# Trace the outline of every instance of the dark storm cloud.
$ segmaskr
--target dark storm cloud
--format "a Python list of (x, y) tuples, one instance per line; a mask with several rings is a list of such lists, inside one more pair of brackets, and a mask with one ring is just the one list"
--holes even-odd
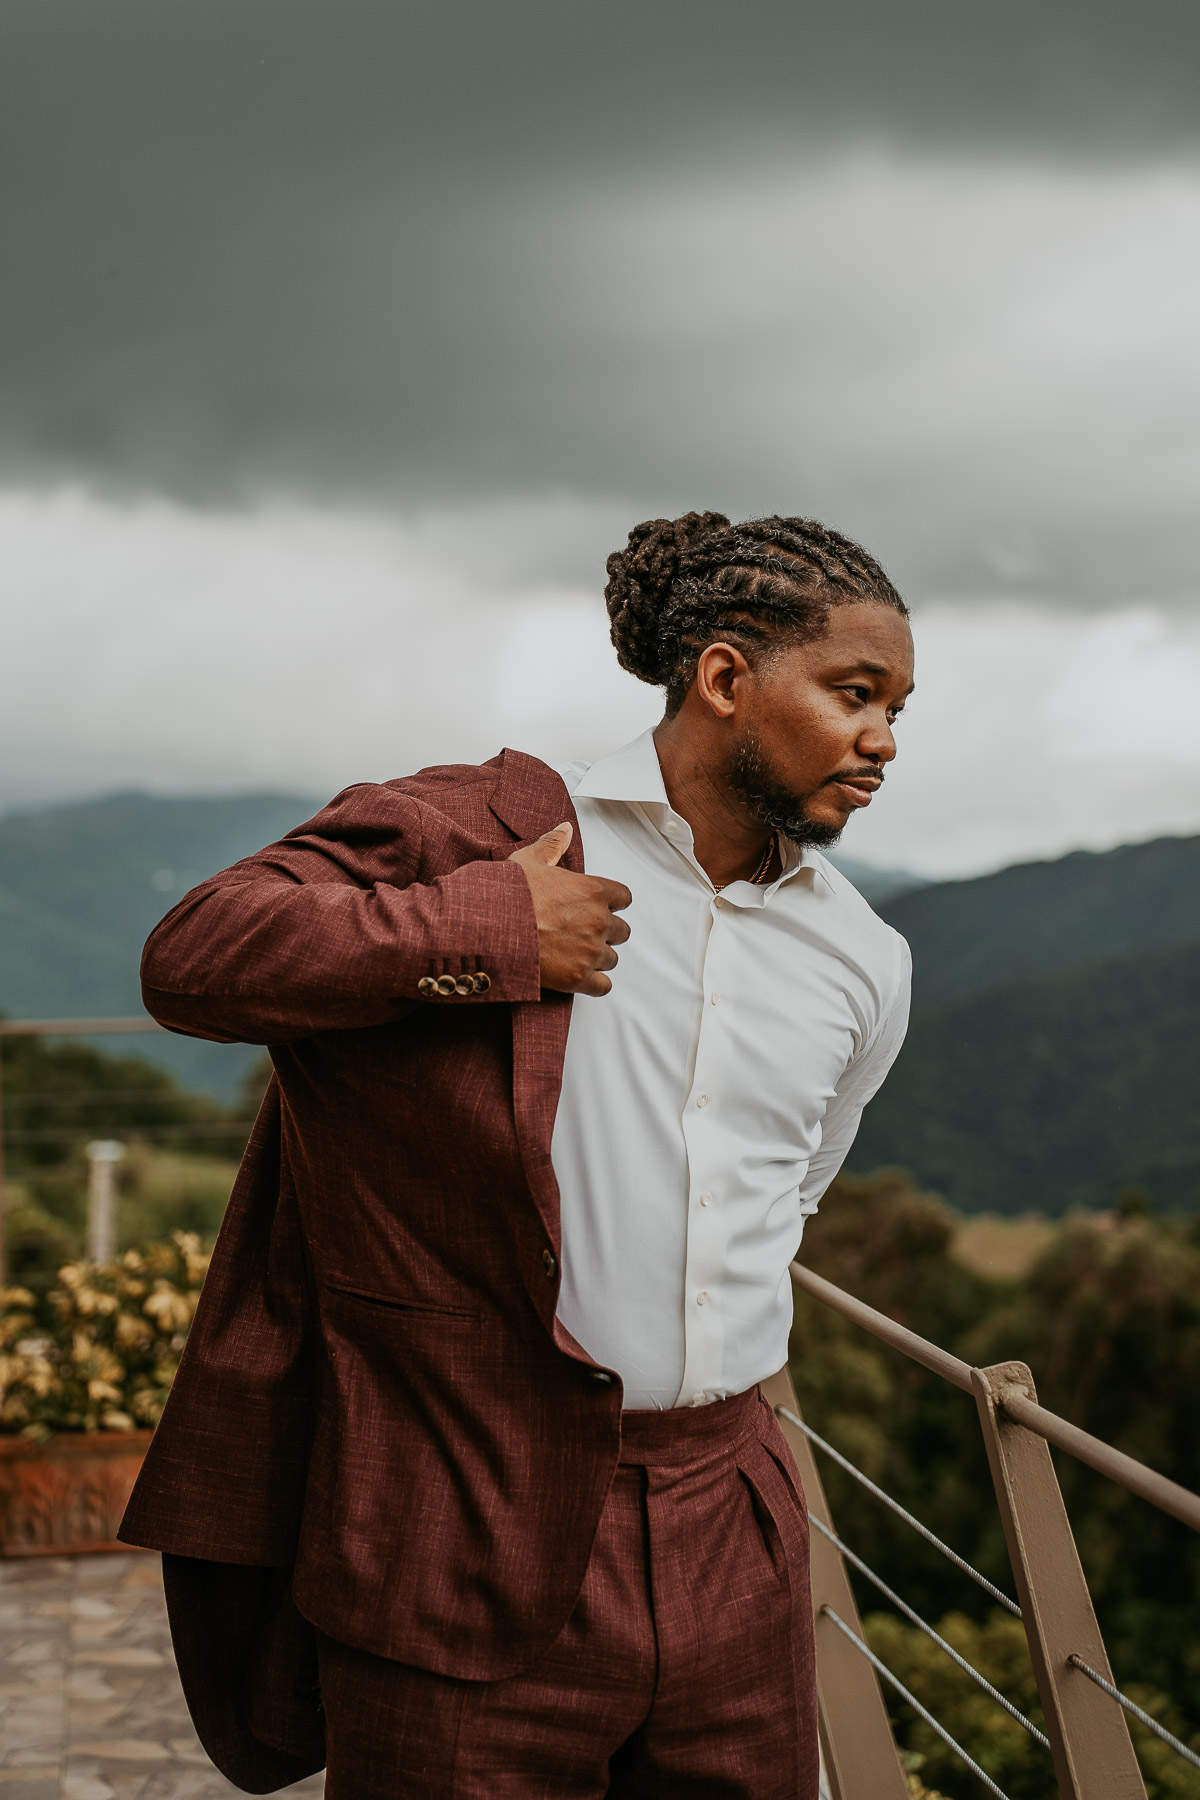
[[(1132, 366), (1098, 414), (1090, 392), (1064, 392), (1048, 471), (987, 385), (987, 295), (958, 292), (959, 270), (940, 261), (972, 204), (893, 170), (1052, 169), (1069, 185), (1195, 162), (1200, 146), (1200, 13), (1193, 5), (849, 4), (630, 0), (401, 4), (396, 0), (8, 0), (0, 27), (0, 155), (6, 300), (0, 343), (0, 463), (10, 482), (74, 477), (212, 501), (280, 488), (393, 502), (558, 490), (649, 505), (806, 506), (870, 536), (911, 581), (962, 592), (1031, 587), (1084, 597), (1185, 590), (1200, 572), (1200, 544), (1172, 485), (1196, 445), (1188, 390), (1145, 411), (1155, 369)], [(1153, 441), (1146, 488), (1120, 459), (1100, 468), (1096, 446), (1107, 434)], [(877, 170), (839, 172), (838, 156), (864, 141), (885, 146)], [(1004, 254), (980, 241), (961, 250), (1003, 283)], [(1030, 208), (1016, 191), (994, 202), (1018, 237)], [(872, 213), (870, 181), (904, 211), (903, 225)], [(954, 362), (955, 331), (975, 333), (975, 363)], [(1036, 351), (1019, 364), (1031, 393), (1042, 381)], [(1079, 253), (1110, 260), (1102, 235)], [(753, 305), (765, 288), (791, 305)], [(1185, 196), (1179, 230), (1195, 229)]]

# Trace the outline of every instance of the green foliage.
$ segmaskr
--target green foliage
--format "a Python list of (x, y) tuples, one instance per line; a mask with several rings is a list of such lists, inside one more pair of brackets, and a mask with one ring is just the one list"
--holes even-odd
[(207, 1096), (184, 1092), (169, 1073), (140, 1055), (115, 1053), (78, 1038), (56, 1039), (18, 1036), (2, 1040), (6, 1167), (16, 1174), (64, 1165), (89, 1137), (127, 1137), (143, 1130), (171, 1132), (174, 1143), (197, 1150), (228, 1140), (240, 1148), (246, 1134), (231, 1126), (225, 1139), (213, 1135), (229, 1122), (230, 1112)]
[[(893, 1613), (875, 1612), (864, 1617), (864, 1631), (873, 1650), (991, 1778), (1014, 1800), (1058, 1800), (1050, 1755), (968, 1678), (928, 1637)], [(938, 1622), (939, 1633), (1034, 1723), (1045, 1730), (1022, 1623), (995, 1608), (983, 1622), (953, 1612)], [(962, 1762), (911, 1708), (889, 1689), (888, 1697), (893, 1729), (911, 1767), (948, 1800), (976, 1800), (981, 1790)], [(1200, 1800), (1200, 1774), (1135, 1720), (1130, 1729), (1146, 1781), (1148, 1800)], [(1168, 1698), (1141, 1683), (1131, 1683), (1129, 1696), (1167, 1729), (1188, 1742), (1187, 1722)], [(1194, 1735), (1191, 1747), (1200, 1749), (1200, 1734)]]
[[(16, 1037), (0, 1042), (3, 1064), (8, 1259), (13, 1278), (38, 1281), (83, 1252), (87, 1191), (86, 1141), (115, 1137), (128, 1144), (127, 1160), (119, 1166), (118, 1241), (122, 1244), (164, 1237), (176, 1227), (211, 1236), (219, 1225), (246, 1134), (244, 1120), (252, 1115), (262, 1085), (256, 1073), (240, 1105), (228, 1110), (206, 1096), (185, 1093), (166, 1071), (135, 1055), (111, 1054), (83, 1041)], [(153, 1141), (165, 1135), (169, 1148), (156, 1148)]]

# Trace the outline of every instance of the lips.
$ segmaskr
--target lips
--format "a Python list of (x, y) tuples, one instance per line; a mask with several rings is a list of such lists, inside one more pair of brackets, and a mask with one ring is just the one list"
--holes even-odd
[(866, 807), (870, 802), (874, 794), (882, 784), (880, 778), (871, 776), (836, 778), (828, 784), (854, 807)]
[(828, 784), (853, 806), (869, 806), (875, 790), (880, 783), (869, 785), (863, 781), (832, 781)]

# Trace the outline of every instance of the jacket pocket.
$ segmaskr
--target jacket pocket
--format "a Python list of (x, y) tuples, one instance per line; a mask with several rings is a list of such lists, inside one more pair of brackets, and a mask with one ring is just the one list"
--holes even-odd
[(399, 1314), (478, 1323), (482, 1321), (482, 1313), (477, 1309), (392, 1294), (387, 1294), (346, 1283), (325, 1279), (322, 1284), (324, 1288), (340, 1297), (374, 1308)]

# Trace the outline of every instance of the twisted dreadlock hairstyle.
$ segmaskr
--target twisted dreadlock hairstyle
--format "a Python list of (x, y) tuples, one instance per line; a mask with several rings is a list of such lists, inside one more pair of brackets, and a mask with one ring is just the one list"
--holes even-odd
[(722, 639), (737, 642), (750, 658), (781, 640), (812, 641), (824, 635), (833, 605), (866, 601), (888, 605), (907, 617), (908, 608), (878, 562), (853, 541), (814, 521), (775, 515), (734, 525), (721, 512), (689, 513), (675, 519), (654, 519), (633, 527), (625, 549), (608, 556), (605, 597), (619, 663), (643, 681), (665, 687), (668, 717), (678, 710), (690, 686), (699, 656), (707, 644)]

